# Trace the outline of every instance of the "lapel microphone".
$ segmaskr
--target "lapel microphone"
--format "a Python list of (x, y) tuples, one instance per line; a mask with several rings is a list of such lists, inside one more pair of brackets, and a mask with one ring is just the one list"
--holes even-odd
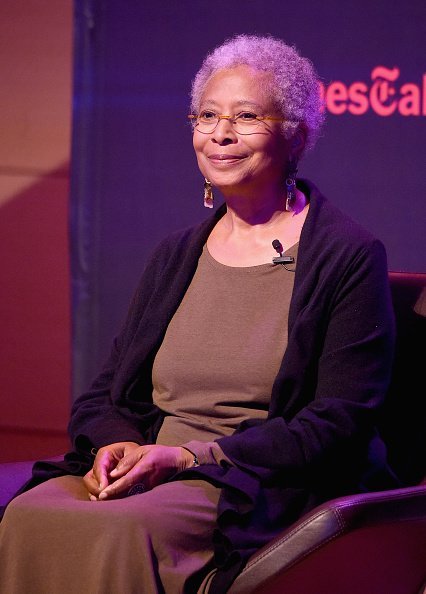
[(283, 247), (279, 240), (277, 239), (276, 239), (272, 241), (272, 245), (279, 255), (279, 257), (274, 257), (272, 261), (274, 265), (275, 264), (290, 264), (295, 262), (294, 258), (290, 256), (283, 256)]

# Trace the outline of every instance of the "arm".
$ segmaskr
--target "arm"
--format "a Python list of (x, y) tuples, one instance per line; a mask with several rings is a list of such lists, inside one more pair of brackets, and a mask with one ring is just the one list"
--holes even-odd
[(90, 452), (91, 448), (100, 448), (107, 444), (130, 441), (140, 444), (144, 443), (141, 429), (144, 423), (149, 424), (156, 415), (152, 402), (138, 402), (132, 411), (126, 393), (132, 386), (124, 385), (126, 378), (120, 382), (120, 390), (114, 389), (117, 384), (117, 378), (128, 351), (160, 278), (164, 259), (170, 251), (166, 240), (159, 246), (146, 268), (134, 296), (121, 332), (114, 341), (109, 357), (102, 371), (92, 384), (89, 390), (78, 398), (72, 407), (69, 432), (74, 448), (78, 451)]
[(303, 475), (316, 470), (330, 457), (354, 444), (361, 436), (371, 434), (378, 408), (382, 402), (389, 382), (393, 352), (393, 316), (389, 293), (385, 252), (380, 242), (374, 241), (356, 253), (339, 280), (334, 294), (332, 306), (326, 325), (324, 340), (319, 359), (316, 363), (316, 387), (313, 399), (292, 418), (276, 417), (228, 437), (217, 440), (223, 451), (237, 466), (248, 470), (264, 480), (269, 480), (276, 476)]
[(115, 339), (111, 353), (101, 373), (95, 380), (88, 391), (78, 398), (72, 407), (70, 423), (68, 429), (75, 449), (89, 451), (93, 448), (97, 449), (109, 443), (129, 441), (133, 441), (139, 444), (143, 442), (142, 436), (134, 424), (132, 424), (112, 401), (110, 394), (119, 358), (120, 350)]

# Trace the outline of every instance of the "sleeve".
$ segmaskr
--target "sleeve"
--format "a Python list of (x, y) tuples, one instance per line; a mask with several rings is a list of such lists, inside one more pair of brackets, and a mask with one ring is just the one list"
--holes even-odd
[(217, 442), (203, 442), (196, 440), (191, 441), (180, 445), (191, 452), (197, 458), (199, 465), (213, 464), (220, 465), (225, 464), (229, 466), (234, 466), (233, 462), (226, 456)]
[(294, 473), (299, 476), (318, 468), (337, 451), (352, 447), (360, 436), (372, 433), (378, 409), (382, 403), (389, 383), (393, 354), (394, 332), (393, 310), (390, 298), (385, 249), (379, 241), (375, 240), (362, 248), (354, 255), (337, 285), (330, 314), (323, 312), (328, 318), (322, 350), (315, 364), (316, 385), (313, 399), (290, 419), (286, 420), (282, 417), (273, 418), (234, 434), (217, 440), (223, 451), (236, 465), (266, 480), (283, 473)]
[(102, 371), (92, 384), (87, 392), (83, 393), (75, 402), (72, 407), (68, 430), (74, 447), (77, 451), (82, 450), (90, 451), (93, 447), (97, 449), (107, 444), (125, 441), (132, 441), (139, 444), (143, 443), (141, 432), (137, 428), (136, 424), (132, 423), (125, 411), (112, 402), (110, 394), (120, 354), (119, 341), (115, 339), (110, 355)]
[(145, 443), (141, 431), (141, 417), (148, 422), (155, 417), (155, 406), (150, 402), (138, 403), (138, 412), (131, 411), (124, 398), (114, 401), (111, 394), (113, 383), (122, 361), (136, 331), (140, 321), (153, 293), (163, 266), (162, 262), (169, 252), (168, 239), (160, 244), (147, 265), (136, 290), (121, 331), (114, 340), (110, 354), (101, 372), (93, 382), (88, 391), (82, 394), (73, 404), (68, 429), (73, 446), (78, 451), (89, 451), (93, 448), (99, 448), (108, 444), (123, 441), (131, 441), (141, 444)]

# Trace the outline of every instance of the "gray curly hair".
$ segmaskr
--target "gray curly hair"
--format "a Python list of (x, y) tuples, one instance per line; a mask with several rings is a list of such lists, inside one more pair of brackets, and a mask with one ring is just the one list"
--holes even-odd
[(191, 113), (198, 113), (204, 89), (210, 78), (219, 70), (234, 67), (240, 65), (246, 65), (256, 70), (271, 73), (272, 77), (270, 92), (274, 102), (286, 121), (282, 123), (283, 134), (287, 138), (291, 138), (299, 126), (303, 124), (306, 131), (306, 142), (305, 149), (312, 148), (318, 138), (324, 118), (324, 112), (319, 90), (319, 79), (311, 61), (300, 56), (296, 49), (271, 36), (237, 35), (216, 48), (211, 53), (207, 55), (200, 69), (193, 80), (191, 92)]

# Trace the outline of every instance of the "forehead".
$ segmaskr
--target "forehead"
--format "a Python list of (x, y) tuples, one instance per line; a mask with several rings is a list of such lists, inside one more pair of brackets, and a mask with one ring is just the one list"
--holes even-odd
[(213, 105), (230, 104), (234, 106), (244, 105), (245, 103), (264, 108), (272, 107), (272, 99), (271, 101), (269, 90), (272, 77), (270, 73), (259, 71), (245, 65), (240, 65), (232, 68), (222, 69), (216, 72), (208, 81), (205, 86), (201, 99), (201, 105), (209, 104)]

